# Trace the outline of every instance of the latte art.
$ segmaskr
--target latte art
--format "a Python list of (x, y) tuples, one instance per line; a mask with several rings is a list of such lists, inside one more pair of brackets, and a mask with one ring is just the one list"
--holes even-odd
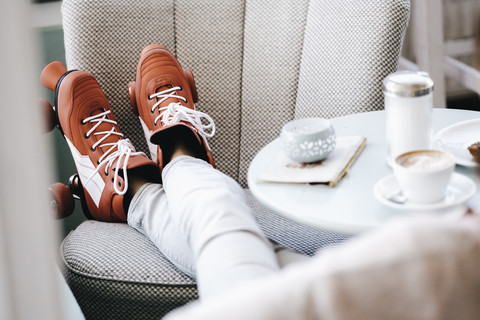
[(419, 152), (412, 152), (405, 154), (397, 159), (397, 163), (402, 166), (411, 170), (418, 171), (433, 171), (445, 168), (452, 164), (452, 159), (444, 154), (433, 151), (423, 151)]

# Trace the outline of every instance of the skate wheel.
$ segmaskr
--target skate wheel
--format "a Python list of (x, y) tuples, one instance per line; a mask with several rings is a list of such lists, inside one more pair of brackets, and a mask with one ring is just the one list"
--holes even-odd
[(72, 194), (74, 199), (76, 199), (80, 200), (82, 210), (87, 219), (94, 219), (90, 212), (87, 204), (86, 201), (83, 187), (79, 178), (78, 174), (73, 174), (69, 179), (69, 181), (68, 186)]
[(198, 101), (198, 95), (194, 79), (193, 74), (191, 70), (184, 70), (184, 75), (187, 80), (189, 83), (192, 95), (193, 101), (195, 103), (199, 102)]
[(56, 118), (55, 113), (51, 104), (46, 100), (40, 97), (39, 102), (40, 106), (41, 110), (40, 110), (43, 120), (43, 129), (45, 133), (51, 132), (54, 128), (56, 124)]
[(66, 67), (64, 66), (62, 62), (58, 61), (54, 61), (47, 65), (43, 70), (40, 77), (40, 81), (43, 86), (53, 91), (55, 91), (56, 87), (57, 84), (60, 79), (67, 71)]
[(136, 101), (135, 90), (135, 82), (129, 82), (127, 86), (128, 86), (129, 95), (130, 99), (131, 106), (133, 113), (137, 116), (139, 116), (138, 109)]
[(80, 195), (82, 194), (82, 190), (79, 188), (82, 188), (78, 174), (74, 174), (69, 178), (68, 187), (70, 190), (74, 198), (80, 199)]
[(49, 189), (53, 196), (52, 205), (51, 209), (53, 214), (56, 219), (61, 219), (69, 216), (73, 213), (74, 207), (74, 199), (72, 194), (69, 188), (65, 185), (61, 183), (56, 183), (51, 185)]

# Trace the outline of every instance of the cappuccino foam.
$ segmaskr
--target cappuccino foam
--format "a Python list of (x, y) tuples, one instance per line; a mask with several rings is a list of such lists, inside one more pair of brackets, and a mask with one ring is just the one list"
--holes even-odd
[(397, 159), (398, 164), (406, 168), (416, 171), (433, 171), (445, 168), (452, 164), (452, 160), (443, 154), (434, 152), (412, 152), (404, 155)]

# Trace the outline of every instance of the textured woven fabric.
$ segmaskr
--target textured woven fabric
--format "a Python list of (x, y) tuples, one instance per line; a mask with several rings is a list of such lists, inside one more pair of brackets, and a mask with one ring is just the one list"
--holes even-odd
[(323, 0), (321, 1), (311, 1), (306, 25), (295, 117), (300, 118), (312, 116), (330, 118), (349, 114), (383, 109), (382, 79), (397, 69), (399, 56), (404, 33), (407, 26), (410, 4), (409, 0), (372, 0), (368, 1), (346, 0)]
[(62, 2), (62, 12), (67, 68), (83, 70), (90, 72), (97, 78), (112, 108), (117, 121), (122, 131), (132, 142), (137, 149), (149, 154), (142, 128), (138, 119), (132, 114), (127, 86), (128, 82), (135, 80), (136, 66), (142, 49), (150, 43), (161, 43), (170, 50), (175, 51), (174, 14), (173, 0), (143, 0), (139, 1), (121, 0), (67, 0)]
[(250, 162), (258, 151), (265, 145), (277, 137), (283, 124), (293, 118), (295, 111), (295, 103), (306, 16), (309, 1), (281, 0), (247, 0), (245, 23), (243, 72), (242, 91), (242, 107), (241, 138), (238, 181), (242, 186), (246, 187), (246, 175)]
[(87, 319), (158, 319), (169, 311), (182, 305), (198, 297), (195, 281), (184, 274), (168, 261), (146, 237), (127, 225), (92, 221), (86, 221), (69, 234), (62, 244), (61, 255), (65, 277)]
[(281, 245), (310, 256), (314, 255), (318, 251), (328, 246), (341, 243), (352, 236), (343, 234), (320, 230), (315, 228), (296, 223), (273, 212), (258, 202), (248, 190), (246, 190), (247, 199), (264, 234), (270, 239)]
[(196, 105), (197, 109), (208, 114), (215, 120), (217, 134), (209, 140), (217, 168), (237, 180), (238, 174), (239, 142), (240, 134), (240, 116), (242, 61), (244, 10), (244, 0), (204, 0), (200, 1), (184, 0), (176, 0), (175, 5), (176, 39), (177, 57), (184, 68), (192, 68), (200, 101)]

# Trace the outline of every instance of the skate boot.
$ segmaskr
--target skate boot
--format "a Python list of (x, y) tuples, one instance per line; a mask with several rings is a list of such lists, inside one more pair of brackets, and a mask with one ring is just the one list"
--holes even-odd
[(56, 61), (49, 64), (43, 71), (41, 75), (41, 84), (55, 92), (54, 110), (56, 117), (57, 127), (65, 138), (70, 149), (76, 166), (82, 190), (82, 206), (87, 217), (102, 221), (117, 222), (125, 222), (127, 218), (124, 206), (124, 196), (128, 189), (128, 171), (135, 170), (151, 175), (152, 179), (159, 179), (159, 169), (143, 152), (136, 152), (129, 140), (124, 138), (118, 127), (107, 100), (94, 76), (84, 71), (67, 71), (61, 62)]
[[(195, 110), (194, 104), (198, 99), (196, 88), (191, 70), (183, 70), (174, 56), (163, 46), (156, 44), (152, 44), (143, 49), (137, 66), (136, 81), (128, 84), (129, 93), (133, 112), (138, 115), (146, 137), (152, 160), (157, 162), (161, 171), (165, 163), (164, 156), (171, 138), (180, 135), (185, 136), (187, 140), (193, 141), (200, 157), (214, 166), (213, 158), (207, 140), (214, 135), (215, 127), (212, 119), (206, 114)], [(202, 124), (202, 119), (208, 124)]]

